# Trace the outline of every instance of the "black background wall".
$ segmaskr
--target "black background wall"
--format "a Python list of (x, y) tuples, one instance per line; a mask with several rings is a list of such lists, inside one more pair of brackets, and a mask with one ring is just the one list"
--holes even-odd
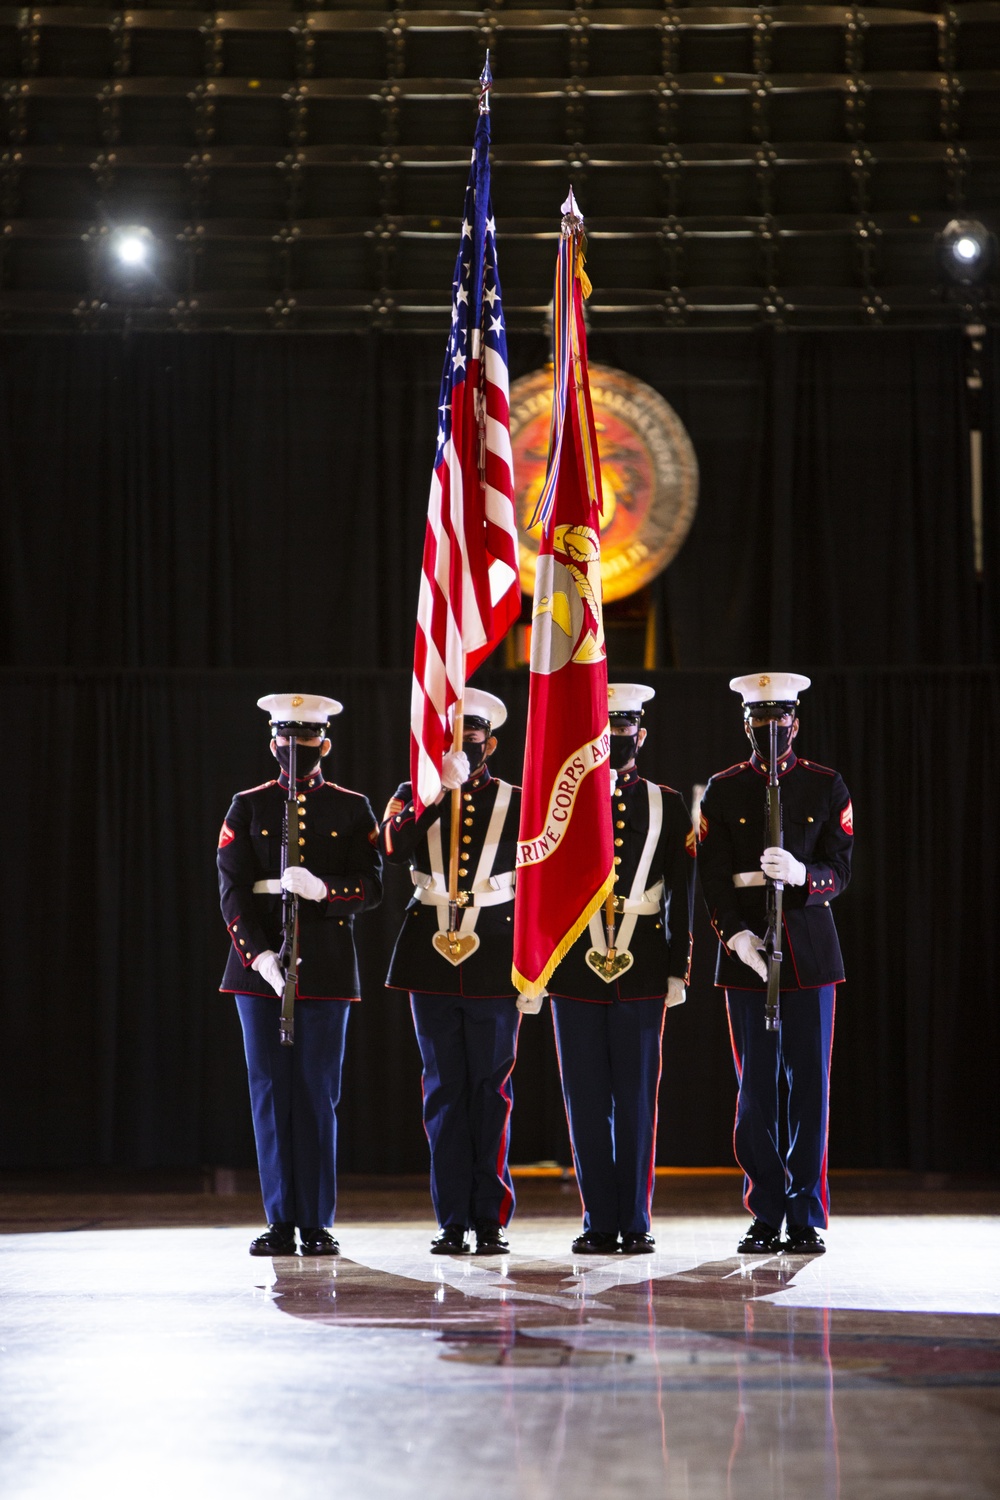
[[(405, 771), (409, 662), (442, 342), (418, 336), (135, 336), (0, 340), (0, 483), (3, 487), (4, 695), (0, 1165), (247, 1165), (253, 1157), (238, 1031), (230, 1000), (214, 994), (228, 942), (217, 911), (212, 851), (232, 790), (262, 780), (271, 766), (257, 695), (291, 685), (332, 692), (348, 705), (334, 737), (337, 778), (368, 792), (378, 813)], [(996, 757), (1000, 739), (997, 454), (987, 433), (985, 576), (973, 576), (960, 332), (803, 332), (595, 337), (591, 356), (634, 372), (664, 392), (688, 425), (702, 469), (701, 505), (687, 545), (657, 586), (676, 669), (657, 673), (644, 770), (685, 791), (743, 753), (738, 708), (727, 677), (766, 664), (811, 672), (800, 743), (805, 754), (840, 767), (855, 797), (856, 879), (837, 908), (850, 977), (839, 998), (830, 1159), (837, 1165), (990, 1171), (998, 1160), (998, 890)], [(366, 1001), (352, 1015), (340, 1161), (347, 1171), (420, 1171), (427, 1157), (419, 1120), (419, 1066), (404, 998), (382, 990), (382, 973), (407, 890), (394, 871), (383, 907), (359, 924)], [(722, 1005), (711, 983), (714, 940), (700, 916), (689, 1004), (668, 1017), (659, 1155), (663, 1163), (728, 1163), (734, 1084)], [(567, 1156), (548, 1016), (525, 1020), (516, 1079), (514, 1159)], [(519, 775), (527, 679), (490, 670), (479, 677), (512, 705), (497, 764), (510, 779)], [(513, 375), (543, 362), (542, 339), (514, 341)], [(986, 366), (991, 433), (997, 416), (995, 339)]]

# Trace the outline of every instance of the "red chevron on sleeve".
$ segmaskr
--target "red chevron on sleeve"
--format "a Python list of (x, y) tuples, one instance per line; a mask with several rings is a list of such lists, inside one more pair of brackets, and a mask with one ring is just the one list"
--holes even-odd
[(218, 848), (224, 848), (235, 839), (235, 833), (224, 820), (220, 831)]
[(846, 834), (853, 836), (853, 816), (852, 803), (850, 799), (840, 814), (840, 822), (842, 828)]

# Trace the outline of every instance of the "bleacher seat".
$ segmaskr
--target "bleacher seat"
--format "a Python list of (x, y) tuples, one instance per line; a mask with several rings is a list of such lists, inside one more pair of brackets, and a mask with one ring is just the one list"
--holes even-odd
[(160, 326), (286, 326), (290, 319), (419, 323), (445, 311), (486, 47), (492, 59), (493, 201), (501, 231), (500, 261), (510, 319), (536, 317), (549, 298), (560, 206), (571, 183), (589, 223), (596, 320), (707, 321), (820, 318), (899, 319), (944, 307), (932, 242), (942, 223), (956, 214), (984, 217), (993, 228), (1000, 208), (1000, 0), (908, 0), (897, 4), (732, 6), (601, 0), (549, 0), (539, 11), (510, 0), (477, 11), (464, 0), (324, 0), (321, 9), (255, 0), (214, 11), (199, 0), (165, 6), (0, 8), (0, 77), (5, 119), (0, 176), (5, 212), (3, 314), (28, 320), (48, 291), (57, 326), (102, 327), (101, 245), (107, 226), (133, 220), (153, 227), (172, 268), (158, 293)]
[(391, 12), (355, 10), (335, 11), (314, 11), (305, 18), (300, 56), (300, 70), (309, 77), (380, 79), (395, 76), (399, 70), (397, 30)]

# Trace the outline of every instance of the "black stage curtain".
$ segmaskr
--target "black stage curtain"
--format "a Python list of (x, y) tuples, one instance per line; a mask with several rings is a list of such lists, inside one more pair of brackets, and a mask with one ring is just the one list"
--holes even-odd
[[(233, 789), (264, 780), (272, 766), (256, 697), (286, 683), (332, 693), (348, 706), (335, 731), (336, 778), (369, 794), (378, 813), (405, 772), (408, 672), (315, 671), (306, 664), (241, 671), (50, 672), (9, 669), (0, 674), (6, 713), (2, 786), (5, 853), (0, 872), (3, 1046), (0, 1061), (0, 1165), (6, 1167), (247, 1165), (253, 1161), (245, 1078), (233, 1001), (216, 993), (228, 942), (218, 910), (213, 864), (217, 832)], [(991, 1172), (1000, 1158), (1000, 1118), (994, 1106), (998, 1037), (998, 974), (1000, 671), (965, 669), (818, 671), (803, 705), (802, 753), (841, 769), (854, 796), (857, 836), (855, 879), (836, 909), (850, 977), (838, 1000), (830, 1161), (836, 1166)], [(341, 1168), (357, 1172), (422, 1171), (427, 1166), (419, 1103), (419, 1064), (405, 997), (384, 990), (381, 981), (409, 885), (392, 871), (384, 906), (358, 923), (366, 999), (352, 1013), (342, 1110)], [(700, 1165), (730, 1161), (734, 1081), (721, 999), (711, 984), (715, 941), (699, 913), (693, 988), (686, 1006), (668, 1015), (659, 1150), (662, 1163)], [(685, 791), (743, 755), (745, 742), (725, 673), (657, 672), (643, 769)], [(548, 1014), (525, 1019), (515, 1081), (514, 1160), (568, 1159)], [(483, 672), (478, 680), (507, 699), (512, 714), (495, 761), (502, 775), (519, 777), (527, 685), (524, 674)], [(274, 622), (267, 591), (261, 587), (259, 611)], [(300, 624), (311, 618), (305, 599), (296, 610)], [(742, 650), (733, 667), (745, 668), (754, 658)]]
[[(443, 342), (437, 335), (138, 335), (0, 337), (0, 495), (3, 505), (0, 658), (9, 665), (37, 668), (316, 668), (400, 669), (409, 665)], [(748, 663), (787, 661), (819, 667), (972, 664), (997, 661), (1000, 632), (996, 332), (989, 333), (983, 361), (986, 417), (985, 578), (975, 579), (961, 330), (761, 331), (739, 333), (676, 331), (593, 336), (590, 354), (647, 380), (676, 406), (692, 437), (701, 469), (701, 504), (688, 542), (655, 587), (669, 664), (687, 670), (743, 671)], [(540, 335), (511, 336), (511, 377), (542, 365), (547, 345)]]

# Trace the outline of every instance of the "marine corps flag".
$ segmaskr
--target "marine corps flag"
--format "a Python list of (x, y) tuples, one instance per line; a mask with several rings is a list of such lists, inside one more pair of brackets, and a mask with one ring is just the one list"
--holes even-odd
[(513, 983), (527, 997), (543, 992), (551, 973), (614, 887), (613, 840), (610, 811), (608, 695), (600, 571), (600, 469), (588, 380), (583, 302), (591, 287), (583, 269), (583, 223), (571, 191), (563, 211), (554, 296), (554, 391), (546, 480), (531, 524), (542, 522), (532, 617), (529, 701), (515, 898)]

